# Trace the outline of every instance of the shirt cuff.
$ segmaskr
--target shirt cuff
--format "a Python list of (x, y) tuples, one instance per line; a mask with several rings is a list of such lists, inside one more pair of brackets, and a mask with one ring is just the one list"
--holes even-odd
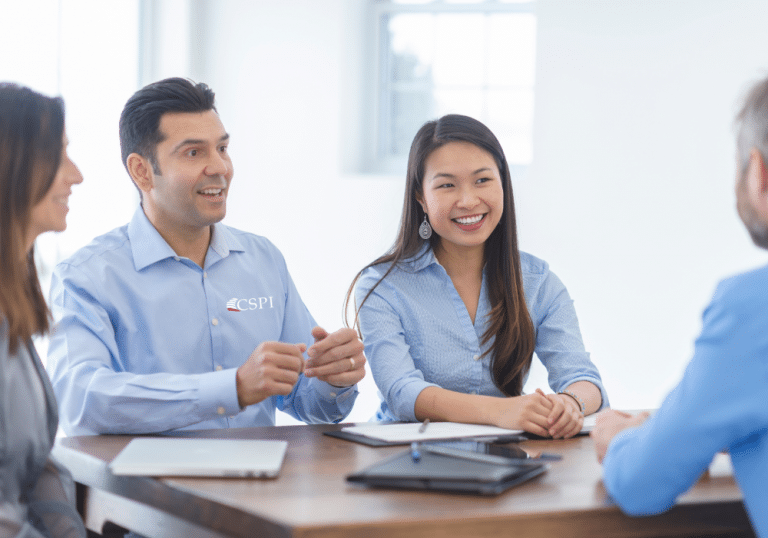
[(439, 388), (439, 385), (421, 380), (414, 379), (398, 391), (397, 397), (397, 401), (392, 402), (391, 409), (399, 420), (414, 422), (418, 421), (415, 415), (415, 403), (418, 396), (424, 389), (434, 386)]
[(238, 400), (236, 378), (237, 369), (233, 368), (199, 375), (199, 412), (207, 418), (218, 417), (223, 415), (232, 416), (238, 414), (241, 410)]
[(332, 417), (334, 423), (340, 422), (350, 413), (357, 397), (358, 391), (356, 384), (348, 387), (337, 387), (319, 379), (313, 378), (310, 383), (313, 389), (322, 401), (336, 405), (336, 412)]

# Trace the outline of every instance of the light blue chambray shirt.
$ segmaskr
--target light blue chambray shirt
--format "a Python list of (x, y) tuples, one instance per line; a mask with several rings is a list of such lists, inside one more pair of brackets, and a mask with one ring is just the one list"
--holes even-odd
[(693, 355), (680, 382), (668, 395), (659, 409), (640, 427), (626, 429), (613, 438), (603, 461), (603, 482), (612, 499), (626, 514), (647, 516), (668, 510), (700, 477), (718, 452), (725, 451), (730, 455), (735, 479), (743, 495), (743, 502), (756, 536), (768, 538), (768, 407), (765, 403), (768, 390), (768, 265), (721, 281), (702, 317), (702, 330), (695, 343)]
[(52, 280), (51, 306), (56, 324), (49, 348), (49, 370), (59, 405), (61, 426), (68, 435), (165, 432), (178, 429), (202, 429), (274, 425), (276, 407), (305, 422), (339, 422), (349, 413), (357, 395), (357, 388), (338, 389), (322, 381), (301, 376), (291, 395), (274, 397), (242, 409), (238, 405), (235, 372), (262, 341), (313, 344), (311, 329), (316, 325), (296, 290), (280, 251), (267, 239), (215, 223), (204, 269), (187, 258), (178, 257), (145, 216), (140, 206), (129, 224), (101, 236), (56, 267)]
[[(481, 347), (482, 337), (486, 330), (490, 308), (485, 278), (482, 283), (481, 293), (474, 324), (452, 281), (427, 245), (414, 258), (401, 262), (374, 290), (359, 312), (359, 321), (366, 353), (382, 402), (376, 418), (383, 420), (415, 421), (415, 402), (420, 392), (431, 385), (458, 392), (502, 397), (503, 393), (494, 385), (490, 369), (490, 356), (481, 357), (486, 349), (492, 346), (493, 340)], [(520, 252), (526, 302), (536, 333), (535, 353), (547, 369), (550, 387), (557, 393), (577, 381), (590, 381), (601, 390), (603, 408), (609, 404), (598, 372), (584, 348), (573, 303), (562, 282), (550, 271), (546, 262), (529, 254)], [(380, 264), (364, 271), (356, 287), (356, 303), (360, 304), (365, 296), (386, 271), (390, 264)]]

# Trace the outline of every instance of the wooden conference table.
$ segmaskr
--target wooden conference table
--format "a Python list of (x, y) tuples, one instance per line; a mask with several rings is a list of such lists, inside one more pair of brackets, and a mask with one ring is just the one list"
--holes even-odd
[(428, 492), (368, 489), (345, 482), (345, 476), (379, 461), (407, 447), (370, 447), (322, 435), (323, 431), (341, 427), (332, 425), (198, 431), (185, 433), (186, 437), (215, 437), (288, 440), (289, 446), (280, 476), (274, 479), (117, 477), (111, 474), (106, 466), (130, 440), (131, 436), (88, 436), (59, 439), (53, 454), (70, 469), (80, 488), (87, 527), (101, 534), (107, 521), (149, 536), (344, 537), (348, 536), (385, 537), (469, 536), (616, 537), (665, 536), (754, 536), (741, 501), (741, 494), (731, 477), (703, 477), (668, 513), (643, 519), (624, 516), (607, 498), (589, 436), (565, 440), (531, 440), (519, 444), (523, 449), (561, 454), (564, 459), (552, 463), (549, 472), (493, 498)]

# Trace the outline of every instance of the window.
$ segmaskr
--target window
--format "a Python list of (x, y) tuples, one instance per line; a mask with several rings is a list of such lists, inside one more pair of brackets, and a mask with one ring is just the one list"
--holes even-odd
[(438, 0), (378, 0), (374, 6), (377, 25), (379, 54), (377, 103), (375, 167), (382, 171), (403, 170), (414, 134), (424, 122), (448, 113), (458, 113), (471, 116), (485, 123), (499, 137), (513, 172), (519, 174), (531, 161), (534, 94), (536, 24), (533, 1), (478, 0), (474, 1)]

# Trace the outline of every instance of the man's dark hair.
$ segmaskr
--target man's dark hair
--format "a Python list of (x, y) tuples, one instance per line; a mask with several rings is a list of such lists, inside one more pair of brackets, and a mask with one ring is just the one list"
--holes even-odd
[(157, 146), (163, 139), (163, 135), (160, 131), (160, 121), (164, 113), (192, 113), (216, 110), (214, 103), (215, 93), (204, 83), (195, 83), (187, 79), (175, 77), (152, 83), (137, 91), (127, 102), (121, 114), (119, 125), (119, 131), (122, 161), (127, 170), (127, 157), (132, 153), (136, 153), (149, 160), (156, 174), (160, 174), (156, 151)]

